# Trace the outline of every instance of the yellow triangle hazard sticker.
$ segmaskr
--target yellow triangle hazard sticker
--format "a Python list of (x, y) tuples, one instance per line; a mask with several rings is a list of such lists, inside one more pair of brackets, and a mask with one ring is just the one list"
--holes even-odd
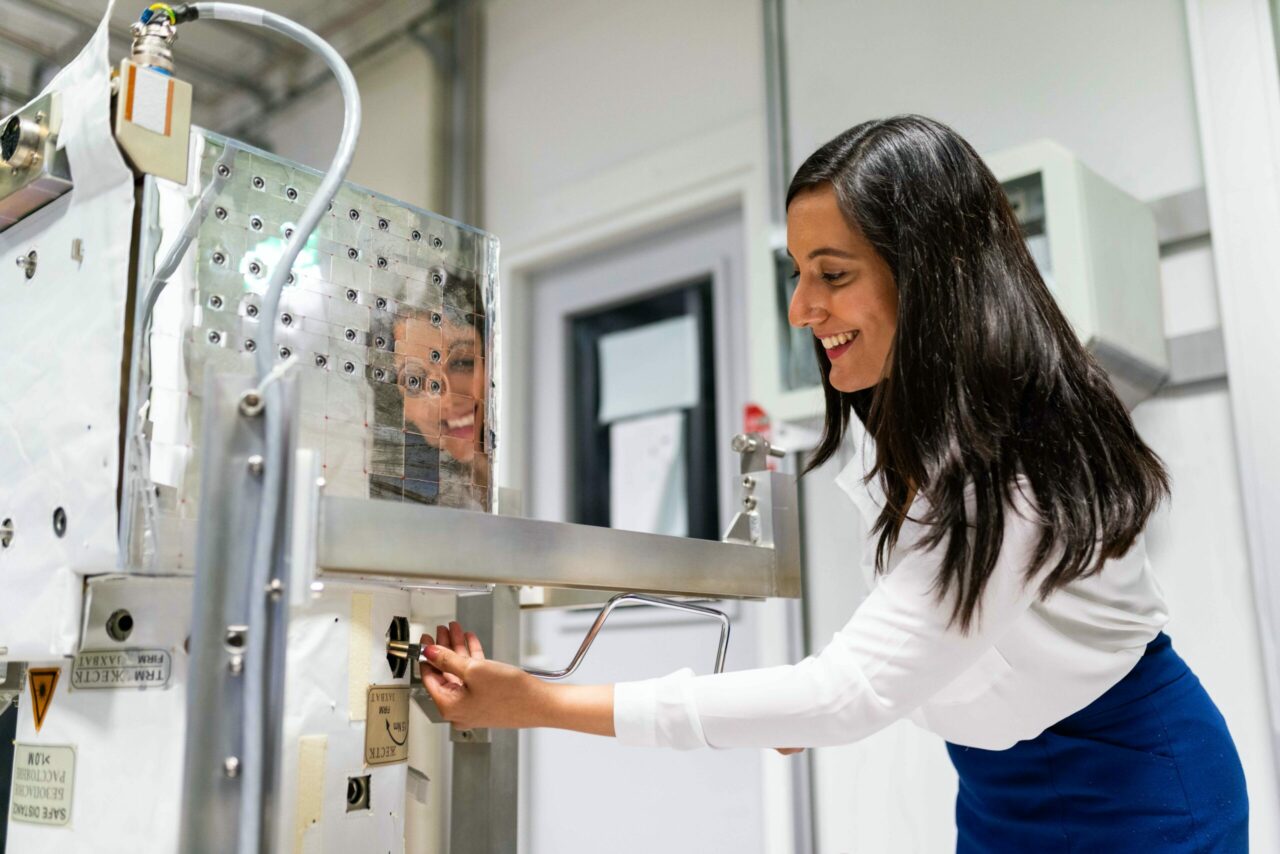
[(51, 704), (52, 700), (60, 675), (60, 668), (33, 668), (28, 671), (28, 680), (32, 702), (32, 707), (35, 729), (39, 733)]

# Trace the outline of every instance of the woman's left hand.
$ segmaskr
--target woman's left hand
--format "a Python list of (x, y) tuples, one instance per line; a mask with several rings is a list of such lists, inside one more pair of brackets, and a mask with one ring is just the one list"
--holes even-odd
[(549, 701), (547, 685), (519, 668), (485, 659), (483, 648), (477, 636), (471, 632), (465, 632), (455, 620), (447, 626), (438, 626), (433, 646), (431, 635), (422, 635), (421, 642), (426, 660), (420, 667), (423, 684), (445, 719), (460, 730), (485, 727), (516, 728), (540, 725)]

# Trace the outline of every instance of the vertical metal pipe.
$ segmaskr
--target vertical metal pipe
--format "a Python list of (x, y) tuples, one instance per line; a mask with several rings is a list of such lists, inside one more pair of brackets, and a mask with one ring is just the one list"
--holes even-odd
[(790, 178), (789, 108), (784, 0), (763, 0), (763, 17), (766, 96), (766, 121), (768, 136), (768, 169), (770, 189), (770, 222), (779, 230), (785, 227), (785, 197)]
[[(450, 854), (506, 854), (517, 851), (519, 759), (518, 730), (487, 730), (487, 739), (455, 740), (453, 747), (450, 835)], [(490, 658), (505, 661), (519, 661), (520, 610), (518, 588), (499, 585), (493, 593), (458, 597), (458, 620), (478, 635)]]
[(481, 4), (473, 0), (460, 0), (454, 4), (452, 25), (454, 64), (450, 81), (450, 118), (449, 139), (448, 216), (461, 221), (479, 225), (481, 212), (481, 185), (482, 107), (481, 78), (483, 66), (483, 28)]

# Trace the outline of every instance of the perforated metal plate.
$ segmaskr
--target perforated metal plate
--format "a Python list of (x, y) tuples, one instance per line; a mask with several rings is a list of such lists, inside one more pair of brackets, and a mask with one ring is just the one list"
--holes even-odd
[(132, 526), (138, 562), (172, 569), (190, 569), (198, 491), (201, 396), (206, 371), (250, 372), (264, 323), (276, 323), (276, 359), (298, 356), (302, 392), (300, 445), (320, 453), (328, 495), (409, 501), (475, 510), (491, 509), (490, 475), (496, 446), (493, 381), (497, 242), (493, 236), (347, 183), (295, 263), (276, 318), (261, 317), (261, 300), (270, 274), (321, 177), (315, 171), (204, 132), (194, 132), (192, 154), (198, 177), (186, 187), (149, 181), (144, 208), (154, 212), (163, 245), (181, 227), (227, 145), (238, 147), (230, 175), (179, 272), (157, 306), (151, 334), (151, 387), (146, 428), (149, 441), (136, 443), (154, 488), (133, 492), (136, 501), (150, 502)]

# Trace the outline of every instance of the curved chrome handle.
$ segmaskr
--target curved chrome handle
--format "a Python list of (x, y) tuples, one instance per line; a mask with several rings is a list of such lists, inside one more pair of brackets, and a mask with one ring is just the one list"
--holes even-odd
[(615, 607), (624, 601), (639, 601), (659, 607), (702, 615), (718, 620), (721, 627), (714, 672), (723, 672), (730, 632), (730, 622), (728, 616), (718, 610), (638, 593), (621, 593), (611, 598), (597, 617), (569, 665), (565, 669), (553, 671), (530, 667), (522, 668), (528, 673), (546, 679), (560, 679), (570, 676), (577, 670), (608, 617)]

